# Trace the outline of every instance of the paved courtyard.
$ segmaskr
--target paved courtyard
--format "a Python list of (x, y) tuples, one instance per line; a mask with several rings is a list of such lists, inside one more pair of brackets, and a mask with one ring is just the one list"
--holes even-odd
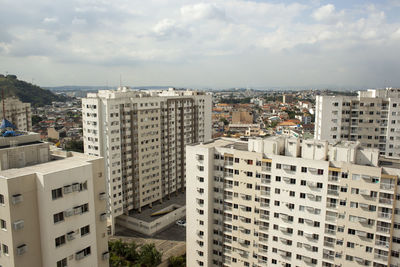
[(175, 224), (173, 224), (155, 235), (151, 237), (138, 233), (126, 228), (118, 226), (116, 229), (116, 235), (110, 238), (110, 240), (120, 239), (126, 242), (130, 242), (134, 241), (138, 246), (149, 243), (154, 243), (157, 249), (158, 250), (163, 253), (161, 266), (168, 266), (168, 258), (172, 256), (180, 256), (186, 253), (186, 228)]

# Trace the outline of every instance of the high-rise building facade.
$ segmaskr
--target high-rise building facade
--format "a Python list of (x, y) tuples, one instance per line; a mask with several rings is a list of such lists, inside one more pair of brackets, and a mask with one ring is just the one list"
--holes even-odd
[(187, 147), (186, 159), (187, 165), (187, 266), (193, 266), (330, 266), (373, 266), (377, 267), (392, 266), (399, 266), (400, 234), (400, 209), (398, 189), (400, 170), (400, 160), (381, 156), (377, 149), (361, 148), (358, 143), (348, 141), (334, 144), (325, 141), (292, 139), (281, 137), (272, 137), (265, 139), (251, 139), (247, 142), (228, 139), (220, 139)]
[(70, 152), (55, 151), (49, 150), (49, 144), (41, 142), (39, 134), (27, 133), (18, 137), (0, 137), (0, 266), (9, 267), (31, 266), (36, 267), (94, 266), (108, 267), (108, 240), (106, 220), (106, 211), (104, 167), (103, 158)]
[(363, 147), (379, 148), (382, 155), (400, 157), (400, 89), (387, 88), (389, 89), (382, 89), (363, 91), (359, 91), (359, 96), (317, 96), (316, 101), (315, 130), (315, 139), (320, 140), (327, 140), (331, 142), (342, 140), (359, 141)]
[(32, 129), (31, 107), (30, 103), (23, 103), (18, 99), (14, 97), (4, 98), (4, 105), (5, 115), (3, 115), (3, 99), (0, 103), (0, 121), (4, 118), (13, 123), (16, 128), (21, 131), (31, 131)]
[(161, 91), (134, 91), (127, 88), (120, 88), (116, 90), (102, 90), (97, 93), (89, 93), (86, 98), (82, 100), (83, 118), (84, 149), (86, 154), (102, 156), (105, 160), (109, 199), (109, 210), (112, 217), (129, 213), (131, 209), (140, 210), (144, 206), (152, 204), (185, 188), (185, 145), (211, 139), (211, 95), (206, 93), (193, 91), (180, 91), (172, 89)]

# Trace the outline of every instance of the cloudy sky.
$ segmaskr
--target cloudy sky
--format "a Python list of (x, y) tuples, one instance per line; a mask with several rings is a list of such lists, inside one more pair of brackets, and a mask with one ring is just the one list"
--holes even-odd
[(150, 0), (143, 1), (127, 0), (72, 0), (68, 1), (40, 0), (0, 0), (0, 73), (13, 73), (26, 80), (44, 86), (71, 85), (118, 85), (121, 75), (123, 84), (135, 86), (158, 85), (169, 85), (181, 87), (223, 88), (232, 87), (323, 87), (327, 86), (367, 88), (390, 86), (400, 86), (400, 0), (365, 1), (361, 0), (322, 1), (264, 1), (234, 0), (230, 1)]

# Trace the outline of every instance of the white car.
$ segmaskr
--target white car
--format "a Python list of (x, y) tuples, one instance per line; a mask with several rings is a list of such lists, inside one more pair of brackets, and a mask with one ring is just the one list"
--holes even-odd
[(184, 220), (179, 220), (175, 223), (179, 226), (187, 227), (186, 226), (186, 221)]

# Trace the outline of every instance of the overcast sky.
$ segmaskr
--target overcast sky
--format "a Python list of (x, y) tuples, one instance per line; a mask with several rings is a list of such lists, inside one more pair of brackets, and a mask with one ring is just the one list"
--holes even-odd
[(400, 0), (365, 1), (361, 0), (323, 1), (247, 1), (243, 0), (223, 1), (147, 0), (143, 1), (125, 0), (74, 0), (66, 1), (44, 0), (0, 0), (0, 73), (12, 73), (30, 82), (44, 86), (71, 85), (118, 85), (121, 75), (123, 84), (132, 86), (169, 85), (180, 87), (222, 88), (233, 87), (319, 87), (330, 86), (368, 88), (391, 86), (400, 86)]

